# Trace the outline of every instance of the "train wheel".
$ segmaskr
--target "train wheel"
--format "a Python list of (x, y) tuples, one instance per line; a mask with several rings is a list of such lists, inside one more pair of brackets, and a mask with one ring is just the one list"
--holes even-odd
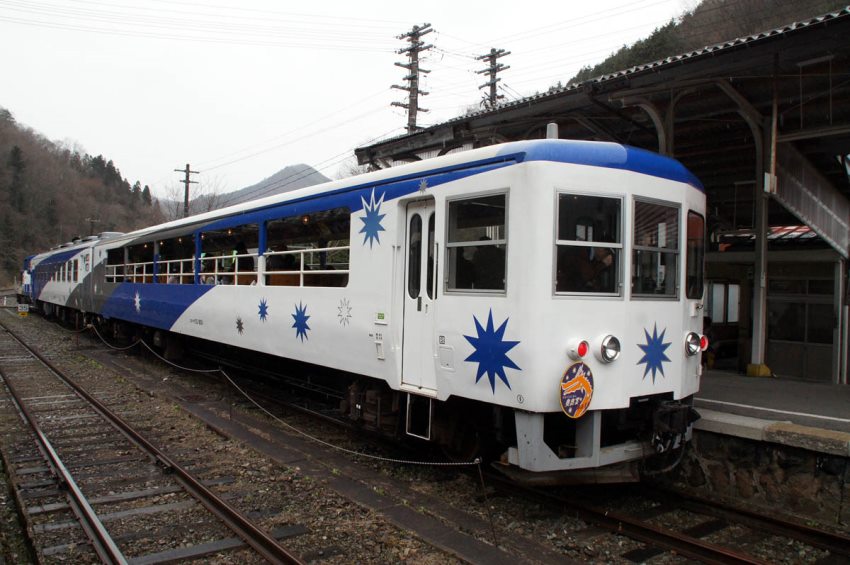
[(439, 445), (446, 458), (454, 462), (468, 462), (484, 455), (486, 445), (472, 420), (459, 411), (455, 410), (442, 421), (439, 426)]

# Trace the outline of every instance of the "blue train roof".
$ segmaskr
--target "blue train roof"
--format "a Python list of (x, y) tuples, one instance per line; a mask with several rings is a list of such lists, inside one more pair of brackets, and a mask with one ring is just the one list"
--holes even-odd
[(518, 162), (529, 161), (550, 161), (627, 170), (688, 184), (704, 192), (703, 184), (678, 161), (672, 158), (634, 147), (608, 142), (597, 142), (574, 140), (531, 140), (508, 143), (503, 148), (503, 155), (511, 154)]

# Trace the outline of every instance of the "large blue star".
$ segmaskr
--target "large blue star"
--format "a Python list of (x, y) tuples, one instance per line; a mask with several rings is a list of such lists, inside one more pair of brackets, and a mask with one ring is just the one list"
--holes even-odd
[(262, 298), (259, 304), (259, 310), (258, 314), (261, 321), (265, 322), (268, 316), (268, 304), (265, 298)]
[(311, 316), (306, 315), (306, 311), (307, 307), (300, 302), (296, 307), (296, 311), (292, 316), (294, 320), (294, 324), (290, 327), (296, 328), (296, 338), (300, 337), (302, 342), (307, 338), (307, 331), (311, 328), (307, 325), (307, 321)]
[(361, 199), (366, 216), (359, 218), (364, 224), (359, 233), (365, 233), (364, 237), (363, 246), (368, 242), (371, 248), (375, 240), (380, 244), (379, 232), (386, 229), (380, 224), (386, 214), (380, 214), (380, 210), (385, 194), (384, 192), (377, 201), (375, 199), (375, 191), (373, 187), (369, 203), (361, 196)]
[(482, 327), (477, 318), (473, 316), (477, 332), (477, 337), (463, 335), (475, 350), (464, 361), (478, 363), (476, 378), (477, 384), (483, 375), (487, 374), (493, 393), (495, 393), (496, 375), (510, 389), (511, 387), (505, 372), (504, 367), (521, 370), (507, 355), (507, 352), (517, 345), (520, 341), (504, 341), (503, 339), (508, 319), (504, 321), (498, 329), (494, 329), (492, 310), (490, 310), (486, 329)]
[(657, 332), (657, 323), (654, 328), (652, 337), (645, 328), (646, 344), (637, 344), (640, 349), (644, 352), (644, 356), (639, 360), (637, 364), (645, 363), (646, 365), (643, 377), (644, 379), (651, 370), (653, 384), (655, 383), (656, 371), (660, 372), (664, 377), (663, 362), (665, 361), (670, 362), (671, 360), (666, 356), (665, 352), (672, 342), (663, 343), (663, 339), (666, 332), (666, 328), (659, 336)]

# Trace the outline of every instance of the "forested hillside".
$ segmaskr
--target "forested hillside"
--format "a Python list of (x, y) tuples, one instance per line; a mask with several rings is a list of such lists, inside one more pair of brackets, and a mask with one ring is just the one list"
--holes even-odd
[(849, 4), (846, 0), (705, 0), (680, 18), (656, 29), (650, 36), (629, 46), (624, 46), (597, 65), (585, 67), (569, 81), (570, 85), (602, 75), (626, 69), (638, 65), (651, 62), (713, 44), (773, 28), (840, 9)]
[(8, 110), (0, 108), (0, 286), (7, 286), (21, 267), (24, 257), (70, 240), (75, 236), (106, 231), (128, 231), (160, 221), (159, 208), (152, 201), (150, 189), (137, 181), (133, 186), (123, 177), (114, 163), (102, 155), (92, 156), (62, 146), (17, 122)]

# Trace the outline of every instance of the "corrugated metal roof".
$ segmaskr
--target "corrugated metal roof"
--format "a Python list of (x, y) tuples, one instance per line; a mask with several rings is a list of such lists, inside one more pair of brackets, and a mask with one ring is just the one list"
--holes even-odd
[[(543, 93), (539, 93), (514, 101), (502, 103), (493, 109), (482, 110), (463, 115), (426, 128), (420, 131), (426, 131), (442, 126), (464, 121), (473, 118), (497, 113), (506, 109), (585, 88), (587, 85), (598, 84), (650, 70), (657, 70), (666, 66), (731, 49), (783, 35), (840, 18), (850, 17), (850, 5), (840, 10), (784, 25), (780, 27), (706, 46), (699, 49), (675, 55), (659, 60), (639, 65), (623, 70), (589, 79), (583, 82), (558, 88), (552, 88)], [(421, 132), (410, 134), (404, 134), (372, 144), (376, 145), (414, 135)]]

